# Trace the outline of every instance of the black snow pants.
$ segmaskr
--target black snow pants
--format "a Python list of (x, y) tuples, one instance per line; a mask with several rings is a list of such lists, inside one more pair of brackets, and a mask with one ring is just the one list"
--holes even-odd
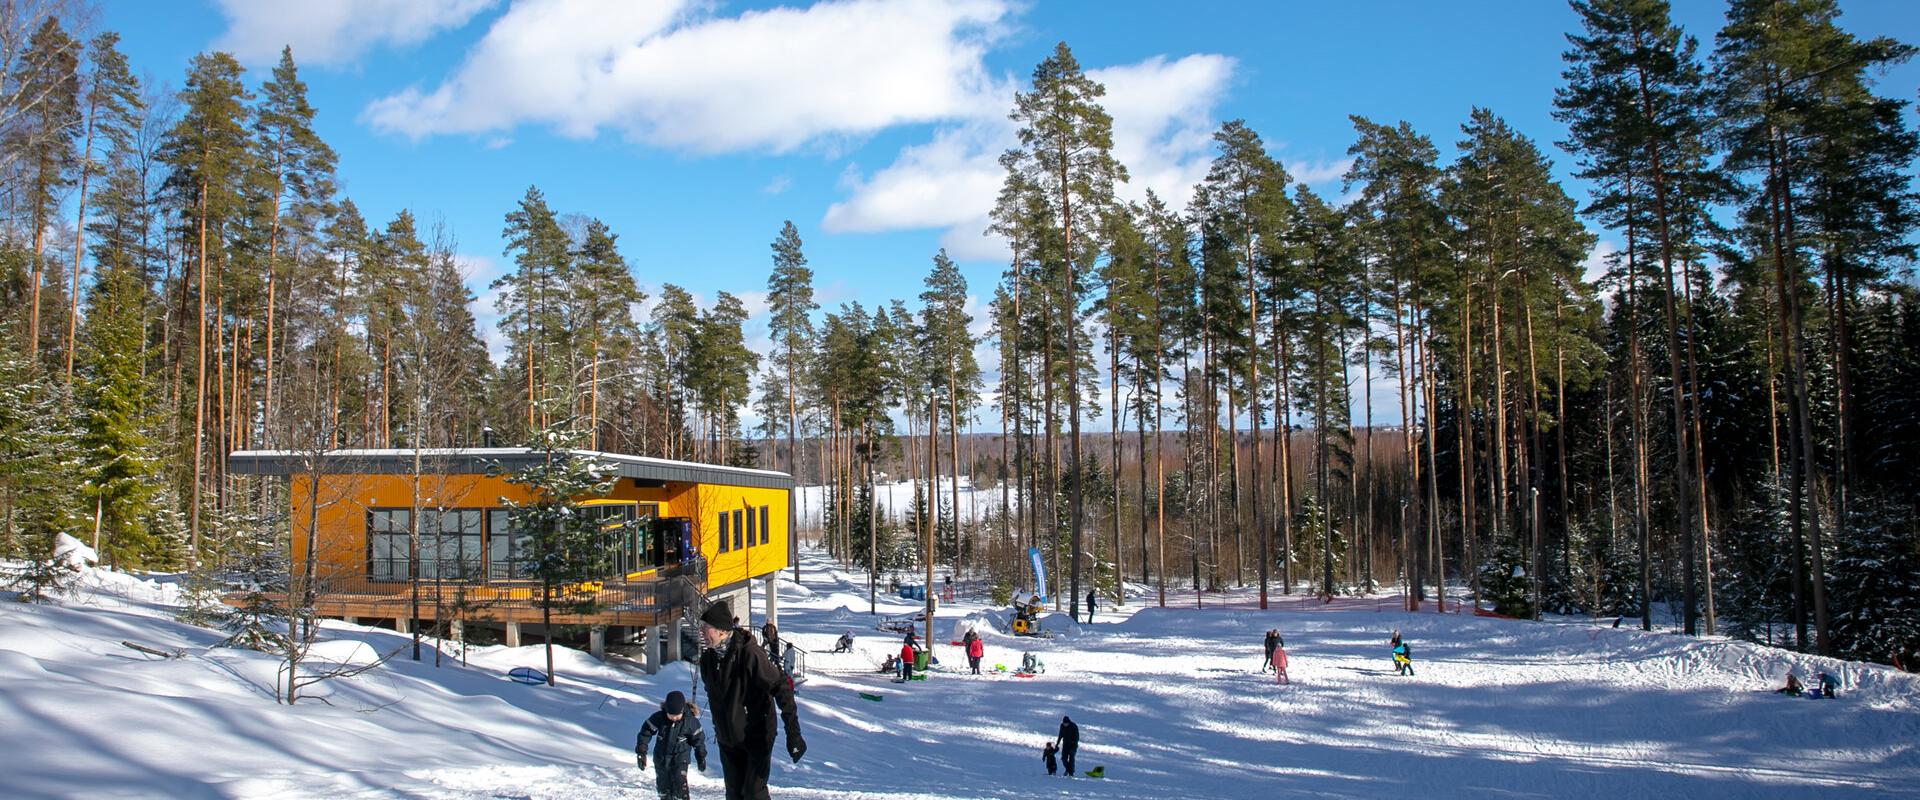
[(1075, 773), (1075, 759), (1078, 746), (1070, 745), (1061, 750), (1061, 759), (1067, 776), (1073, 776)]
[(655, 767), (656, 787), (661, 800), (689, 800), (690, 794), (686, 764), (682, 762), (677, 764), (656, 763)]
[(771, 746), (763, 747), (753, 744), (742, 747), (730, 747), (724, 744), (719, 747), (726, 790), (726, 800), (770, 800), (767, 783), (770, 772)]

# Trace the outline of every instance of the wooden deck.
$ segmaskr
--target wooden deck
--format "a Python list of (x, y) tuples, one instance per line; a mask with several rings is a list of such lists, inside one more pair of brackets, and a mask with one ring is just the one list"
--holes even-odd
[[(420, 582), (418, 612), (413, 611), (413, 590), (410, 583), (357, 580), (331, 580), (315, 602), (315, 615), (329, 618), (437, 620), (442, 612), (447, 619), (475, 623), (504, 623), (539, 624), (544, 620), (539, 584), (519, 581), (476, 584)], [(555, 590), (556, 602), (570, 595), (592, 594), (600, 612), (584, 615), (552, 610), (551, 621), (558, 625), (585, 625), (651, 627), (679, 613), (687, 595), (672, 579), (598, 581)], [(239, 605), (240, 595), (229, 595), (222, 599), (229, 605)]]

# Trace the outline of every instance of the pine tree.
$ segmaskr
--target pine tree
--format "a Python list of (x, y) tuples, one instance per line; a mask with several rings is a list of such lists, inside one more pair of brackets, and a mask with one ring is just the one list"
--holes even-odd
[[(1244, 291), (1223, 292), (1224, 312), (1217, 317), (1222, 342), (1234, 343), (1241, 367), (1232, 371), (1244, 375), (1240, 388), (1252, 429), (1251, 505), (1253, 530), (1259, 541), (1260, 608), (1267, 605), (1270, 553), (1261, 511), (1260, 424), (1263, 412), (1260, 372), (1260, 253), (1272, 249), (1284, 233), (1290, 209), (1286, 192), (1290, 179), (1282, 166), (1265, 152), (1263, 141), (1241, 119), (1227, 122), (1213, 137), (1220, 150), (1203, 182), (1196, 189), (1196, 205), (1230, 245), (1220, 250), (1220, 269), (1209, 268), (1227, 279), (1243, 278)], [(1239, 496), (1237, 410), (1227, 408), (1232, 456), (1234, 495)], [(1234, 504), (1236, 581), (1245, 556), (1241, 545), (1239, 504)], [(1233, 376), (1227, 376), (1228, 391), (1231, 395)], [(1246, 334), (1244, 343), (1239, 341), (1238, 333)]]
[(197, 557), (201, 547), (202, 497), (205, 486), (207, 423), (211, 404), (218, 399), (210, 396), (208, 325), (222, 323), (208, 314), (213, 252), (223, 239), (226, 224), (239, 210), (239, 180), (245, 171), (248, 111), (244, 103), (252, 97), (241, 83), (242, 68), (229, 54), (218, 52), (193, 57), (185, 86), (179, 94), (184, 113), (168, 134), (157, 158), (172, 168), (166, 186), (174, 201), (192, 219), (194, 242), (190, 247), (196, 262), (193, 280), (182, 279), (182, 297), (190, 284), (196, 299), (195, 387), (188, 509), (191, 552)]
[[(1064, 41), (1033, 72), (1030, 91), (1017, 93), (1011, 119), (1019, 125), (1020, 153), (1012, 166), (1025, 174), (1047, 199), (1059, 219), (1062, 278), (1057, 288), (1062, 315), (1069, 435), (1069, 465), (1080, 464), (1080, 359), (1076, 343), (1080, 314), (1081, 283), (1078, 277), (1079, 265), (1090, 265), (1098, 248), (1085, 240), (1105, 207), (1112, 202), (1113, 184), (1127, 180), (1126, 170), (1112, 157), (1112, 120), (1098, 102), (1106, 89), (1083, 72)], [(1070, 552), (1080, 554), (1084, 525), (1083, 499), (1077, 491), (1070, 495)], [(1070, 602), (1072, 613), (1078, 613), (1080, 558), (1074, 557), (1070, 568)]]
[(41, 343), (42, 285), (46, 272), (45, 237), (60, 206), (60, 191), (72, 183), (72, 171), (78, 162), (75, 139), (80, 127), (78, 64), (83, 47), (66, 32), (56, 16), (47, 15), (36, 28), (9, 77), (19, 89), (11, 94), (17, 101), (9, 131), (15, 140), (7, 144), (20, 153), (31, 176), (25, 190), (26, 219), (33, 241), (28, 323), (23, 348), (29, 360), (37, 359)]

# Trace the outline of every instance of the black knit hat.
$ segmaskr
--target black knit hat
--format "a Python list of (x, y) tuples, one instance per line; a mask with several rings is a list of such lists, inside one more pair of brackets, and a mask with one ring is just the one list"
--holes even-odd
[(734, 629), (733, 617), (729, 605), (724, 599), (710, 604), (700, 618), (702, 622), (724, 632)]
[(672, 691), (665, 698), (662, 704), (662, 710), (669, 715), (685, 713), (686, 703), (685, 695), (679, 691)]

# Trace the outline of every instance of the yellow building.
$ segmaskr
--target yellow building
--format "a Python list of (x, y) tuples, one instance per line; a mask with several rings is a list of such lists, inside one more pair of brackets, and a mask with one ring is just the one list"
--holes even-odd
[[(545, 456), (526, 447), (420, 450), (336, 450), (319, 454), (285, 451), (239, 451), (228, 457), (230, 473), (281, 476), (287, 480), (294, 572), (313, 569), (320, 616), (391, 621), (396, 629), (443, 619), (462, 632), (467, 625), (500, 625), (507, 644), (518, 644), (524, 628), (542, 622), (541, 585), (524, 576), (523, 535), (508, 528), (509, 502), (529, 502), (531, 493), (504, 477)], [(612, 567), (603, 580), (563, 588), (569, 594), (593, 593), (599, 610), (589, 614), (552, 614), (555, 625), (586, 626), (597, 655), (609, 633), (619, 639), (647, 641), (645, 661), (651, 666), (676, 657), (683, 610), (698, 598), (727, 599), (746, 625), (753, 600), (763, 600), (767, 620), (778, 618), (774, 593), (752, 598), (752, 583), (789, 566), (793, 482), (788, 474), (589, 451), (574, 451), (599, 462), (617, 479), (608, 495), (580, 500), (586, 514), (600, 522)], [(412, 577), (420, 577), (418, 601)]]

